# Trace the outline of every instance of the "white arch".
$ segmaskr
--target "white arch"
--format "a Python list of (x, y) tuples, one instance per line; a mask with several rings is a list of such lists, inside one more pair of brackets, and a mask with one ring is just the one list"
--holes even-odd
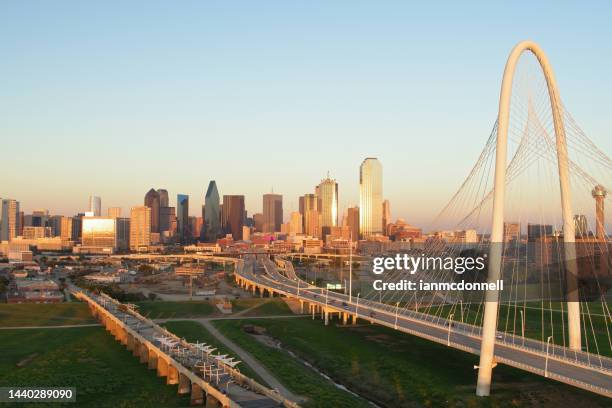
[[(553, 71), (546, 55), (536, 43), (531, 41), (523, 41), (516, 45), (511, 52), (505, 66), (499, 104), (493, 206), (493, 214), (489, 260), (489, 281), (496, 281), (501, 275), (503, 237), (504, 207), (508, 133), (513, 80), (517, 64), (523, 52), (528, 51), (535, 55), (542, 69), (547, 84), (555, 131), (562, 210), (566, 269), (568, 280), (568, 295), (574, 296), (568, 303), (568, 325), (570, 349), (581, 350), (579, 307), (575, 279), (577, 270), (574, 245), (575, 239), (575, 230), (572, 210), (567, 147), (559, 94)], [(490, 391), (497, 321), (498, 303), (497, 294), (490, 294), (486, 301), (483, 321), (482, 338), (477, 388), (476, 393), (480, 396), (488, 396)]]

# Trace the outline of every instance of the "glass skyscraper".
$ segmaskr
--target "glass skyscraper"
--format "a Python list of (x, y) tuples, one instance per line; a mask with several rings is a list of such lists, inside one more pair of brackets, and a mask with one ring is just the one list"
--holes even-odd
[(383, 220), (383, 205), (382, 170), (382, 166), (377, 158), (365, 158), (360, 167), (360, 208), (359, 210), (360, 220), (359, 224), (361, 236), (366, 239), (370, 236), (383, 233), (383, 228), (382, 224)]
[(204, 221), (203, 236), (205, 241), (210, 242), (214, 242), (221, 235), (220, 204), (220, 199), (215, 180), (210, 180), (205, 196), (204, 217)]
[(180, 242), (183, 243), (191, 239), (191, 234), (189, 226), (189, 195), (179, 194), (177, 196), (177, 217), (178, 231)]
[(331, 227), (334, 227), (338, 225), (338, 185), (335, 180), (331, 179), (329, 176), (319, 184), (316, 189), (319, 207), (319, 211), (321, 215), (321, 226), (323, 237), (331, 232)]

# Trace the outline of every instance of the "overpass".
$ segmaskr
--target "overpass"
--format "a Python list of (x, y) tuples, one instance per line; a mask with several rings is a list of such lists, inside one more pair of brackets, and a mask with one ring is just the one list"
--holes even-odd
[(93, 316), (97, 318), (114, 337), (152, 370), (156, 370), (158, 377), (166, 377), (166, 383), (178, 385), (178, 394), (190, 394), (191, 405), (200, 405), (209, 408), (221, 407), (226, 408), (270, 408), (275, 407), (298, 408), (297, 404), (283, 397), (278, 391), (269, 389), (241, 373), (236, 367), (239, 362), (226, 355), (214, 354), (215, 349), (203, 343), (189, 343), (148, 319), (129, 307), (104, 294), (93, 294), (70, 284), (69, 290), (77, 298), (87, 303)]
[[(291, 262), (281, 257), (277, 257), (276, 261), (282, 268), (265, 256), (260, 259), (248, 258), (236, 264), (235, 279), (238, 285), (254, 294), (285, 296), (299, 300), (303, 312), (307, 309), (313, 318), (319, 314), (327, 326), (332, 317), (336, 316), (346, 325), (350, 319), (354, 324), (359, 318), (450, 347), (478, 355), (480, 351), (482, 327), (450, 320), (416, 311), (403, 309), (396, 305), (390, 305), (330, 291), (311, 285), (298, 277), (293, 269)], [(495, 364), (501, 363), (552, 379), (608, 397), (612, 397), (612, 359), (592, 353), (572, 350), (568, 348), (497, 331), (495, 349)]]

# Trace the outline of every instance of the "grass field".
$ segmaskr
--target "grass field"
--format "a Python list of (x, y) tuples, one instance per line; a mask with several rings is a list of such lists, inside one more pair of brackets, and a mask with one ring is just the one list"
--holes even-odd
[(211, 302), (205, 301), (183, 301), (179, 302), (169, 301), (145, 301), (136, 303), (139, 307), (139, 312), (143, 315), (153, 319), (162, 318), (175, 318), (198, 317), (202, 317), (209, 316), (217, 310)]
[(276, 375), (295, 393), (312, 396), (312, 406), (346, 406), (359, 404), (346, 398), (328, 404), (328, 396), (321, 392), (320, 377), (305, 374), (299, 363), (282, 351), (266, 346), (241, 330), (242, 325), (248, 323), (264, 327), (272, 337), (279, 339), (284, 347), (310, 363), (350, 389), (374, 400), (380, 405), (390, 407), (445, 407), (552, 407), (569, 406), (592, 407), (612, 406), (612, 400), (607, 399), (505, 366), (498, 366), (495, 370), (491, 399), (480, 399), (474, 395), (476, 376), (473, 366), (478, 363), (477, 356), (455, 350), (421, 339), (375, 325), (340, 326), (332, 325), (325, 327), (320, 320), (300, 319), (263, 319), (245, 321), (235, 320), (214, 321), (215, 326), (226, 335), (254, 355)]
[(263, 316), (286, 315), (292, 314), (292, 312), (285, 302), (280, 298), (246, 298), (242, 299), (239, 299), (232, 301), (232, 309), (234, 314), (249, 309), (253, 309), (244, 313), (244, 316)]
[(39, 326), (88, 324), (97, 323), (91, 316), (90, 312), (86, 304), (79, 302), (72, 302), (70, 303), (48, 304), (0, 304), (0, 327)]
[[(65, 407), (120, 407), (124, 408), (157, 407), (177, 407), (189, 405), (189, 396), (177, 396), (177, 386), (165, 386), (165, 379), (157, 377), (155, 371), (148, 369), (101, 327), (83, 327), (85, 328), (4, 330), (0, 334), (0, 386), (47, 386), (52, 387), (69, 386), (76, 387), (77, 403), (65, 403)], [(31, 404), (22, 403), (14, 405), (18, 407), (63, 406), (57, 403), (43, 404)]]

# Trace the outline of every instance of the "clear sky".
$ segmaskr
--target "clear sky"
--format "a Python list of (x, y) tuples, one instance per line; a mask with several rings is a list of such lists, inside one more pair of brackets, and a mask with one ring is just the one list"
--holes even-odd
[(8, 1), (0, 6), (0, 197), (18, 198), (26, 212), (42, 207), (66, 216), (85, 209), (90, 192), (101, 196), (103, 207), (140, 205), (148, 188), (167, 188), (174, 206), (177, 192), (191, 195), (191, 215), (198, 214), (209, 179), (215, 179), (221, 194), (246, 194), (249, 214), (261, 210), (261, 195), (271, 190), (284, 195), (285, 214), (298, 208), (298, 195), (311, 191), (327, 171), (338, 180), (341, 209), (358, 201), (358, 168), (364, 157), (377, 156), (383, 164), (385, 197), (391, 200), (392, 215), (426, 227), (469, 171), (485, 143), (496, 116), (501, 76), (508, 53), (518, 41), (529, 38), (539, 42), (551, 59), (565, 104), (592, 140), (605, 152), (611, 152), (612, 95), (612, 2), (597, 2), (448, 2), (270, 1), (118, 2)]

